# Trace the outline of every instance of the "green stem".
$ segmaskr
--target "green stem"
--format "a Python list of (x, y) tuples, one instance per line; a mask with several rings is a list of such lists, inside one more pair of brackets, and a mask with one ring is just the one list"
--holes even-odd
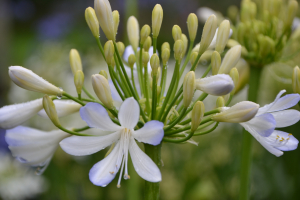
[(184, 108), (180, 115), (180, 116), (177, 117), (176, 120), (175, 120), (172, 122), (171, 123), (169, 126), (164, 129), (164, 131), (167, 131), (174, 127), (174, 126), (182, 120), (185, 115), (185, 113), (187, 109), (188, 108)]
[(150, 109), (151, 111), (149, 96), (149, 86), (148, 88), (149, 84), (148, 78), (147, 63), (144, 67), (144, 87), (145, 87), (144, 89), (146, 101), (146, 108), (148, 116), (149, 116), (151, 112)]
[(190, 59), (190, 55), (193, 47), (194, 41), (190, 41), (188, 52), (187, 56), (186, 57), (185, 61), (181, 69), (180, 68), (180, 72), (179, 77), (181, 77), (186, 67), (186, 66), (188, 63)]
[[(161, 166), (161, 151), (162, 143), (156, 146), (155, 146), (147, 144), (144, 144), (145, 150), (145, 152), (159, 168), (160, 170)], [(151, 182), (145, 181), (145, 200), (159, 200), (160, 192), (160, 183), (158, 182), (155, 183)]]
[(164, 122), (165, 121), (167, 116), (168, 116), (168, 114), (170, 111), (172, 107), (175, 103), (183, 91), (182, 87), (178, 92), (175, 98), (174, 97), (171, 103), (170, 103), (168, 107), (163, 116), (161, 121)]
[(76, 102), (82, 105), (83, 106), (85, 106), (85, 103), (74, 97), (65, 92), (63, 92), (63, 96), (65, 96), (69, 98), (70, 99), (71, 99)]
[(143, 46), (144, 45), (140, 44), (139, 58), (139, 61), (137, 67), (138, 77), (140, 85), (141, 91), (141, 95), (142, 97), (145, 93), (144, 88), (143, 76), (142, 59)]
[(153, 75), (152, 84), (152, 112), (151, 119), (154, 120), (156, 116), (156, 112), (157, 96), (157, 86), (156, 75)]
[(138, 93), (136, 87), (134, 78), (134, 74), (133, 67), (131, 67), (131, 77), (133, 86), (136, 93), (138, 96)]
[(106, 62), (106, 60), (104, 52), (102, 45), (100, 41), (100, 38), (96, 38), (97, 44), (104, 59)]
[(119, 88), (117, 83), (116, 82), (116, 78), (114, 74), (113, 69), (112, 70), (109, 66), (109, 71), (111, 78), (112, 81), (119, 95), (124, 102), (125, 98), (120, 90), (120, 88)]
[(159, 96), (159, 101), (161, 97), (161, 96), (165, 95), (164, 94), (166, 82), (167, 72), (167, 65), (163, 65), (161, 80), (160, 84), (161, 88), (161, 92)]
[(82, 88), (84, 92), (89, 98), (94, 99), (96, 99), (92, 96), (94, 95), (91, 95), (85, 87), (84, 85), (83, 88)]
[[(243, 134), (242, 145), (241, 165), (240, 180), (240, 188), (239, 199), (242, 200), (247, 200), (249, 199), (250, 179), (250, 172), (251, 166), (252, 152), (251, 154), (252, 146), (252, 141), (253, 139), (250, 133), (245, 130), (244, 130)], [(259, 87), (259, 82), (262, 69), (263, 68), (251, 67), (249, 82), (248, 99), (249, 100), (255, 102), (257, 102), (258, 91)]]
[[(122, 73), (121, 68), (120, 70), (120, 65), (119, 61), (122, 62), (120, 59), (118, 62), (117, 57), (115, 53), (114, 57), (116, 65), (117, 70), (119, 71), (119, 75), (121, 79), (120, 81), (122, 81), (119, 84), (124, 86), (122, 90), (125, 92), (124, 90), (126, 90), (126, 93), (130, 95), (129, 96), (125, 95), (127, 97), (133, 96), (131, 92), (130, 93), (130, 89), (129, 86), (130, 82), (129, 80), (129, 84)], [(113, 72), (115, 76), (114, 76), (117, 80), (117, 74), (116, 76), (114, 72)], [(114, 52), (118, 52), (117, 50)]]
[(157, 38), (154, 38), (153, 36), (153, 42), (152, 40), (153, 44), (153, 54), (157, 53), (156, 52), (157, 44)]

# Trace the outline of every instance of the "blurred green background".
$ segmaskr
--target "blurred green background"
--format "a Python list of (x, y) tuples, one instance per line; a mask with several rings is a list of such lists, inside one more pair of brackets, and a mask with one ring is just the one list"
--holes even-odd
[[(42, 95), (16, 88), (8, 77), (8, 66), (19, 65), (31, 69), (49, 81), (68, 89), (75, 91), (72, 84), (72, 76), (68, 61), (69, 49), (76, 48), (80, 53), (83, 61), (84, 71), (87, 76), (100, 71), (105, 65), (96, 43), (84, 19), (84, 11), (89, 6), (93, 7), (93, 0), (0, 0), (0, 106), (31, 100)], [(239, 186), (239, 170), (242, 129), (239, 125), (225, 124), (210, 134), (196, 138), (198, 146), (188, 143), (179, 145), (175, 144), (163, 144), (162, 155), (163, 168), (162, 166), (161, 199), (165, 200), (232, 199), (237, 199)], [(105, 188), (95, 186), (88, 180), (88, 173), (91, 167), (105, 156), (104, 151), (85, 157), (75, 158), (68, 155), (59, 148), (48, 168), (43, 175), (46, 179), (48, 184), (47, 190), (39, 196), (33, 197), (32, 199), (62, 200), (71, 199), (85, 200), (102, 199), (112, 200), (116, 199), (138, 200), (143, 198), (144, 182), (133, 170), (133, 165), (129, 166), (131, 179), (122, 181), (121, 189), (116, 189), (117, 179)], [(300, 193), (300, 149), (291, 152), (287, 152), (281, 157), (277, 158), (264, 149), (259, 143), (255, 141), (253, 151), (252, 179), (251, 186), (251, 199), (261, 200), (266, 199), (278, 200), (287, 199), (299, 199)], [(117, 41), (123, 41), (128, 46), (126, 34), (126, 20), (131, 15), (136, 15), (141, 28), (145, 23), (151, 25), (151, 17), (152, 9), (156, 3), (161, 4), (164, 10), (164, 20), (158, 40), (158, 48), (165, 40), (173, 44), (171, 33), (172, 26), (176, 24), (182, 28), (183, 33), (187, 34), (186, 20), (189, 13), (196, 12), (199, 7), (205, 6), (219, 11), (225, 15), (228, 7), (232, 5), (239, 6), (240, 0), (166, 0), (162, 1), (154, 0), (110, 0), (112, 10), (118, 10), (120, 14), (120, 24), (117, 36)], [(266, 103), (271, 101), (279, 90), (285, 88), (290, 90), (290, 82), (291, 74), (281, 67), (270, 67), (264, 72), (265, 80), (264, 88), (261, 92), (261, 101)], [(26, 124), (46, 130), (55, 129), (50, 123), (36, 117)], [(300, 123), (284, 130), (294, 134), (296, 138), (300, 139)], [(74, 124), (78, 117), (73, 115), (71, 119), (65, 119), (66, 123)], [(284, 81), (273, 78), (272, 72), (284, 76)], [(200, 40), (203, 24), (200, 24), (196, 42)], [(246, 91), (242, 91), (238, 98), (243, 101), (246, 97)], [(104, 34), (100, 32), (102, 44), (106, 41)], [(287, 68), (293, 67), (297, 61), (287, 64)], [(211, 104), (209, 100), (204, 103)]]

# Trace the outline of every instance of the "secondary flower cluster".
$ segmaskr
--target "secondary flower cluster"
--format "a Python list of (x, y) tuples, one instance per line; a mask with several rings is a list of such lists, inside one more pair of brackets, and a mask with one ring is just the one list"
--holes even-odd
[[(104, 187), (111, 182), (120, 169), (118, 184), (120, 188), (121, 178), (124, 171), (124, 179), (129, 179), (128, 166), (129, 151), (136, 172), (145, 180), (151, 182), (160, 182), (162, 178), (158, 165), (161, 160), (155, 160), (141, 150), (135, 140), (145, 144), (145, 150), (154, 146), (160, 147), (162, 142), (183, 143), (195, 136), (211, 132), (218, 126), (219, 122), (240, 123), (247, 130), (269, 151), (278, 157), (283, 151), (292, 150), (297, 147), (298, 140), (286, 133), (274, 130), (277, 127), (289, 126), (297, 122), (300, 118), (299, 112), (295, 110), (284, 110), (295, 105), (300, 99), (299, 95), (295, 94), (287, 95), (281, 98), (281, 93), (273, 103), (260, 108), (258, 104), (247, 101), (240, 102), (231, 107), (227, 107), (234, 95), (239, 81), (239, 72), (235, 67), (240, 58), (242, 48), (238, 45), (230, 49), (225, 49), (231, 31), (229, 21), (223, 20), (217, 31), (217, 18), (213, 14), (209, 17), (204, 26), (201, 40), (197, 52), (192, 51), (198, 27), (198, 20), (195, 14), (189, 14), (187, 21), (190, 43), (179, 27), (175, 25), (172, 30), (175, 66), (168, 66), (171, 49), (169, 43), (163, 43), (161, 50), (161, 62), (157, 52), (156, 44), (163, 18), (163, 10), (159, 4), (154, 7), (152, 15), (152, 39), (150, 36), (151, 30), (149, 25), (144, 25), (140, 31), (137, 19), (132, 16), (128, 19), (127, 28), (131, 46), (126, 48), (122, 42), (116, 42), (115, 38), (120, 20), (118, 11), (112, 11), (109, 2), (105, 0), (95, 0), (95, 10), (90, 7), (86, 9), (85, 15), (87, 23), (96, 40), (108, 68), (108, 73), (103, 70), (98, 74), (92, 75), (92, 85), (98, 100), (84, 87), (84, 75), (80, 55), (76, 49), (70, 50), (70, 63), (78, 96), (73, 96), (43, 79), (28, 69), (18, 66), (9, 67), (9, 75), (12, 81), (22, 88), (45, 94), (44, 98), (25, 103), (6, 106), (0, 109), (0, 127), (7, 129), (6, 139), (13, 154), (19, 161), (37, 167), (40, 174), (47, 166), (59, 144), (67, 154), (78, 156), (90, 155), (110, 146), (106, 157), (91, 168), (89, 175), (90, 179), (93, 184)], [(22, 126), (23, 123), (37, 114), (49, 118), (58, 129), (48, 132)], [(58, 118), (78, 112), (88, 126), (80, 128), (66, 129)], [(202, 76), (196, 78), (195, 70), (201, 59), (210, 48), (215, 49), (211, 57), (211, 64)], [(219, 96), (215, 110), (205, 111), (203, 100), (209, 95)], [(99, 39), (99, 23), (108, 40), (103, 47)], [(167, 67), (174, 67), (171, 83), (166, 85)], [(91, 135), (81, 132), (92, 128), (98, 129), (97, 134)], [(189, 61), (191, 61), (191, 67), (181, 83), (180, 79), (184, 73)], [(202, 91), (201, 95), (195, 97), (195, 90)], [(122, 101), (121, 106), (116, 106), (118, 101)], [(224, 60), (220, 57), (225, 52)], [(206, 128), (214, 124), (210, 130)], [(212, 76), (207, 75), (212, 71)]]

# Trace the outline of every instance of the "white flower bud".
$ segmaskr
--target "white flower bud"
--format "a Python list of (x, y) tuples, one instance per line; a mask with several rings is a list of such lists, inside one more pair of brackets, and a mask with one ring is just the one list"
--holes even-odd
[(120, 20), (120, 16), (118, 11), (116, 10), (115, 9), (112, 13), (114, 24), (114, 30), (115, 36), (116, 36), (118, 29)]
[(57, 113), (55, 106), (51, 98), (47, 95), (46, 94), (43, 98), (43, 106), (45, 111), (52, 122), (55, 126), (60, 126), (60, 124)]
[(229, 108), (225, 107), (221, 108), (222, 113), (215, 114), (212, 118), (212, 120), (220, 122), (224, 122), (237, 123), (245, 122), (251, 120), (256, 114), (259, 108), (259, 105), (255, 103), (248, 101), (242, 101)]
[(156, 38), (158, 37), (160, 30), (163, 18), (163, 10), (160, 4), (156, 4), (152, 12), (152, 29), (153, 37)]
[(217, 33), (216, 42), (216, 46), (215, 50), (221, 53), (223, 52), (229, 38), (230, 30), (230, 24), (229, 20), (224, 20), (220, 25)]
[(205, 112), (205, 107), (202, 101), (197, 101), (194, 106), (192, 111), (191, 120), (191, 130), (192, 132), (196, 131), (202, 120)]
[(241, 55), (241, 49), (242, 49), (240, 45), (239, 45), (232, 47), (226, 54), (221, 64), (218, 74), (228, 74), (233, 67), (235, 67), (235, 66), (239, 60)]
[[(57, 116), (59, 117), (63, 117), (74, 113), (79, 111), (82, 106), (82, 105), (75, 102), (71, 100), (54, 100), (53, 102), (55, 106), (57, 112)], [(44, 109), (38, 112), (38, 115), (45, 118), (48, 118), (48, 116), (45, 111)]]
[(199, 54), (200, 54), (204, 53), (207, 48), (208, 48), (212, 41), (214, 37), (217, 27), (217, 19), (215, 15), (211, 15), (207, 20), (204, 26), (200, 43)]
[(69, 54), (69, 58), (71, 69), (74, 76), (75, 74), (78, 70), (80, 70), (82, 71), (82, 65), (81, 58), (77, 50), (75, 49), (71, 49)]
[(230, 76), (228, 75), (223, 74), (219, 74), (214, 76), (198, 79), (196, 79), (196, 89), (199, 90), (200, 90), (211, 95), (218, 96), (226, 95), (232, 91), (234, 87), (234, 84)]
[(137, 47), (139, 46), (139, 25), (137, 19), (133, 16), (129, 17), (129, 18), (127, 22), (127, 32), (129, 40), (130, 43), (134, 51), (137, 51)]
[(92, 83), (94, 91), (95, 92), (97, 96), (100, 100), (108, 109), (112, 109), (113, 107), (113, 101), (112, 97), (111, 92), (108, 81), (107, 80), (104, 76), (97, 74), (93, 75), (92, 76)]
[(98, 38), (100, 34), (99, 33), (99, 23), (95, 12), (93, 8), (89, 7), (85, 10), (85, 18), (88, 25), (92, 33), (95, 38)]
[(172, 29), (172, 34), (174, 41), (181, 39), (181, 35), (182, 33), (181, 29), (178, 25), (174, 25)]
[(113, 18), (112, 11), (110, 4), (108, 0), (95, 0), (94, 3), (94, 8), (100, 25), (108, 40), (112, 40), (115, 41), (115, 33), (114, 22)]
[(184, 78), (183, 85), (183, 104), (185, 108), (188, 108), (193, 98), (195, 89), (195, 72), (193, 71), (189, 71)]
[(221, 58), (220, 54), (216, 51), (214, 51), (211, 58), (212, 74), (213, 75), (219, 74), (218, 73), (221, 63)]
[(12, 66), (10, 67), (9, 68), (9, 75), (12, 81), (17, 85), (22, 88), (32, 91), (53, 95), (57, 95), (61, 96), (61, 95), (63, 91), (59, 88), (53, 85), (42, 78), (30, 70), (20, 66)]
[(77, 94), (81, 94), (81, 92), (84, 82), (84, 75), (82, 71), (80, 70), (78, 70), (75, 74), (74, 79), (74, 83), (76, 88)]
[(193, 41), (195, 40), (197, 34), (198, 24), (198, 20), (197, 16), (193, 13), (190, 13), (188, 17), (187, 22), (188, 29), (190, 40)]

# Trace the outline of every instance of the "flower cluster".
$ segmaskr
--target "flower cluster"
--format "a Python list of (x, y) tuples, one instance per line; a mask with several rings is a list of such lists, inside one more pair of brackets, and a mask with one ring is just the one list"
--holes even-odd
[[(13, 154), (20, 162), (38, 167), (39, 172), (43, 171), (49, 163), (58, 145), (69, 154), (77, 156), (90, 155), (110, 146), (107, 156), (102, 160), (94, 165), (90, 171), (89, 178), (93, 184), (104, 187), (111, 182), (120, 170), (118, 188), (124, 171), (124, 179), (129, 179), (128, 166), (129, 152), (135, 169), (139, 176), (149, 182), (160, 182), (162, 178), (159, 167), (160, 160), (153, 156), (153, 146), (160, 148), (163, 142), (181, 143), (189, 140), (194, 136), (212, 132), (222, 122), (239, 123), (247, 130), (269, 151), (279, 157), (283, 151), (292, 150), (297, 147), (298, 140), (286, 133), (274, 130), (277, 127), (289, 126), (297, 122), (300, 118), (299, 112), (295, 110), (284, 110), (295, 105), (300, 99), (299, 95), (293, 94), (280, 98), (281, 92), (273, 103), (260, 108), (258, 104), (248, 101), (242, 101), (231, 107), (227, 107), (236, 92), (239, 82), (239, 71), (235, 67), (240, 59), (242, 47), (237, 45), (229, 49), (225, 48), (232, 32), (229, 21), (225, 20), (218, 25), (217, 17), (213, 15), (209, 16), (204, 26), (200, 43), (194, 47), (194, 43), (198, 28), (198, 20), (195, 14), (190, 14), (187, 19), (189, 41), (179, 26), (175, 25), (172, 30), (175, 66), (169, 66), (168, 61), (170, 57), (171, 48), (169, 43), (162, 43), (160, 60), (157, 50), (157, 42), (163, 18), (163, 11), (161, 6), (157, 4), (153, 9), (152, 18), (152, 38), (150, 25), (144, 25), (140, 31), (138, 20), (132, 15), (127, 22), (127, 30), (131, 46), (127, 47), (121, 42), (116, 42), (116, 35), (120, 19), (118, 11), (112, 11), (108, 0), (95, 0), (94, 9), (90, 7), (85, 10), (85, 17), (88, 25), (107, 64), (108, 70), (92, 75), (92, 83), (93, 89), (98, 99), (91, 94), (84, 86), (84, 75), (80, 55), (74, 48), (70, 52), (70, 64), (74, 79), (77, 95), (74, 96), (48, 82), (30, 70), (19, 66), (10, 66), (9, 75), (12, 81), (22, 88), (45, 94), (44, 98), (25, 103), (6, 106), (0, 109), (0, 127), (7, 129), (6, 139)], [(48, 132), (22, 126), (23, 123), (36, 114), (49, 118), (58, 129)], [(69, 129), (62, 125), (59, 118), (74, 113), (79, 113), (82, 120), (88, 123), (86, 127)], [(205, 72), (201, 77), (195, 71), (202, 57), (213, 49), (211, 63)], [(208, 95), (218, 96), (217, 108), (207, 111), (203, 102)], [(167, 67), (174, 68), (170, 85), (166, 85)], [(99, 38), (99, 30), (100, 26), (108, 40), (103, 47)], [(92, 135), (82, 132), (91, 128), (97, 129), (97, 134)], [(136, 141), (144, 143), (147, 154), (142, 151)], [(201, 95), (195, 95), (196, 90), (201, 91)], [(117, 101), (121, 101), (121, 106), (117, 106)], [(211, 129), (206, 128), (214, 124)], [(208, 76), (211, 70), (213, 75)], [(180, 81), (184, 74), (183, 82)]]

